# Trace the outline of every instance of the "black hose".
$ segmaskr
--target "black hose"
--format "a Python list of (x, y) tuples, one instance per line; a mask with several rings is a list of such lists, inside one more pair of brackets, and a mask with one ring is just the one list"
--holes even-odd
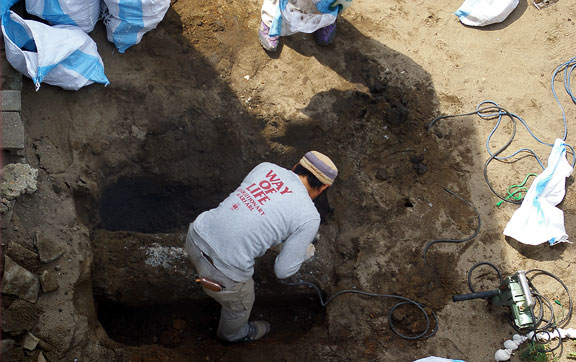
[(489, 262), (479, 262), (471, 267), (468, 272), (467, 278), (468, 286), (471, 292), (475, 293), (476, 292), (473, 287), (471, 278), (472, 276), (472, 272), (478, 267), (483, 265), (487, 265), (491, 267), (495, 270), (497, 274), (499, 279), (499, 283), (498, 286), (502, 284), (503, 280), (500, 270), (493, 264)]
[[(435, 335), (438, 329), (438, 319), (436, 314), (432, 310), (430, 314), (434, 320), (434, 325), (432, 329), (430, 316), (426, 311), (424, 305), (406, 297), (396, 295), (373, 293), (356, 290), (341, 290), (325, 300), (319, 287), (313, 283), (299, 279), (297, 282), (288, 282), (283, 280), (279, 280), (284, 284), (294, 286), (305, 285), (315, 290), (319, 298), (320, 303), (322, 307), (325, 307), (338, 296), (345, 294), (357, 294), (372, 297), (377, 297), (392, 298), (402, 300), (391, 308), (388, 318), (389, 326), (393, 332), (402, 338), (409, 340), (426, 339)], [(414, 305), (423, 314), (426, 324), (424, 331), (416, 335), (411, 336), (405, 335), (398, 331), (393, 322), (393, 312), (399, 307), (404, 305)]]
[(429, 248), (433, 245), (437, 243), (460, 243), (468, 241), (476, 237), (479, 233), (481, 225), (481, 220), (480, 215), (478, 211), (472, 204), (455, 193), (445, 188), (444, 189), (445, 191), (461, 200), (474, 210), (477, 217), (477, 226), (475, 232), (471, 235), (465, 238), (461, 239), (441, 239), (433, 240), (427, 243), (423, 251), (423, 257), (426, 264), (427, 262), (426, 255)]

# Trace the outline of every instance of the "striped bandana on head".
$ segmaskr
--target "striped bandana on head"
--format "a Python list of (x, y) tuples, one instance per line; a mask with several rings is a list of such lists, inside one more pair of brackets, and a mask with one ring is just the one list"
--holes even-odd
[(321, 181), (324, 185), (332, 185), (338, 173), (337, 167), (335, 165), (327, 156), (319, 152), (315, 151), (308, 151), (302, 158), (298, 163), (308, 170)]

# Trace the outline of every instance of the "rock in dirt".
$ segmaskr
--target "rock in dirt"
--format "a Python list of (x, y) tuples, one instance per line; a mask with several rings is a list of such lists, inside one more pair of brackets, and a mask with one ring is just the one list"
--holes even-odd
[(6, 256), (5, 259), (5, 266), (3, 278), (2, 293), (14, 295), (29, 302), (34, 303), (37, 301), (40, 288), (40, 283), (38, 277), (16, 263), (10, 257)]
[(38, 170), (26, 164), (18, 163), (13, 164), (9, 164), (2, 168), (0, 176), (2, 180), (0, 183), (0, 195), (8, 200), (12, 200), (25, 193), (31, 194), (37, 190), (37, 182)]
[(43, 353), (41, 351), (38, 355), (38, 357), (37, 362), (47, 362), (47, 361)]
[(35, 141), (33, 145), (36, 150), (36, 154), (39, 159), (41, 169), (42, 168), (47, 172), (51, 174), (56, 174), (60, 173), (65, 172), (68, 165), (67, 164), (61, 154), (60, 150), (53, 143), (48, 137), (43, 137), (39, 140)]
[(18, 242), (12, 241), (7, 245), (6, 254), (14, 261), (31, 272), (35, 273), (39, 272), (39, 264), (38, 262), (39, 258), (37, 253), (29, 249)]
[(40, 340), (40, 339), (35, 336), (31, 333), (27, 332), (24, 336), (21, 342), (22, 346), (27, 350), (31, 351), (35, 349), (38, 344)]
[(38, 321), (40, 313), (40, 309), (34, 304), (18, 299), (13, 302), (3, 313), (2, 318), (2, 330), (5, 332), (15, 332), (29, 330), (33, 329), (36, 325)]
[(53, 261), (57, 259), (65, 253), (65, 247), (64, 243), (61, 239), (53, 237), (48, 237), (44, 234), (40, 232), (36, 232), (36, 246), (38, 250), (39, 255), (41, 263), (48, 263)]
[(40, 277), (40, 281), (43, 292), (48, 293), (56, 290), (59, 288), (58, 279), (57, 275), (55, 273), (45, 270), (41, 273)]

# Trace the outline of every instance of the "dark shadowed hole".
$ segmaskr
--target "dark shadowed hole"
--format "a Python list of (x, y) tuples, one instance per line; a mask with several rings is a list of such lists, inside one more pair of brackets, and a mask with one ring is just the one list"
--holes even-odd
[[(157, 344), (170, 348), (174, 348), (184, 344), (188, 347), (195, 345), (204, 348), (217, 347), (224, 343), (216, 338), (216, 332), (221, 307), (211, 299), (200, 300), (190, 303), (163, 305), (157, 305), (142, 307), (127, 306), (101, 298), (96, 298), (98, 319), (110, 338), (125, 345), (135, 346)], [(283, 342), (289, 342), (303, 335), (315, 325), (323, 325), (325, 317), (324, 311), (317, 299), (311, 296), (300, 296), (277, 300), (271, 300), (257, 297), (250, 320), (268, 320), (272, 326), (272, 332), (264, 338), (270, 341)]]
[(146, 233), (164, 233), (177, 232), (186, 229), (188, 224), (201, 212), (217, 205), (217, 198), (221, 196), (200, 191), (195, 187), (188, 185), (167, 183), (166, 180), (157, 178), (138, 177), (136, 178), (121, 178), (115, 183), (104, 189), (101, 197), (99, 209), (100, 223), (97, 228), (113, 231), (130, 231)]
[(414, 206), (412, 202), (411, 203), (410, 199), (406, 198), (404, 201), (404, 206), (408, 208), (410, 208)]

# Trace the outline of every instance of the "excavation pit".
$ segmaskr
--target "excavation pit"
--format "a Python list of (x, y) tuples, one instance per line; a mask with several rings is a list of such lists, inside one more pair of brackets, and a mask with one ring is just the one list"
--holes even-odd
[[(452, 293), (462, 285), (458, 262), (463, 246), (435, 245), (428, 253), (429, 266), (422, 262), (422, 249), (426, 242), (439, 237), (466, 236), (474, 229), (474, 216), (467, 206), (443, 193), (442, 186), (449, 186), (467, 195), (467, 176), (446, 165), (451, 152), (466, 147), (460, 140), (473, 138), (472, 133), (451, 137), (451, 128), (441, 140), (425, 132), (424, 123), (435, 116), (437, 100), (429, 75), (416, 62), (366, 35), (344, 19), (338, 24), (340, 44), (330, 49), (319, 49), (304, 36), (289, 37), (281, 58), (270, 60), (254, 41), (252, 18), (244, 6), (201, 1), (194, 4), (176, 1), (162, 24), (121, 58), (106, 41), (105, 29), (97, 27), (93, 33), (111, 78), (110, 86), (67, 93), (44, 86), (38, 93), (28, 84), (26, 117), (28, 121), (33, 159), (42, 170), (42, 200), (50, 206), (61, 202), (67, 207), (37, 208), (38, 218), (19, 215), (25, 230), (37, 231), (35, 227), (51, 217), (40, 213), (55, 210), (54, 238), (75, 246), (62, 260), (72, 259), (64, 268), (78, 268), (83, 287), (91, 283), (92, 288), (79, 288), (74, 269), (54, 294), (74, 289), (74, 300), (85, 302), (66, 308), (96, 322), (73, 331), (79, 342), (109, 358), (84, 358), (96, 361), (181, 361), (408, 360), (409, 346), (388, 328), (388, 314), (393, 302), (343, 294), (323, 309), (312, 289), (282, 285), (274, 276), (273, 263), (277, 250), (271, 250), (256, 262), (256, 300), (252, 318), (272, 321), (272, 332), (263, 343), (226, 346), (214, 338), (219, 308), (194, 282), (194, 272), (183, 248), (187, 225), (200, 213), (218, 205), (256, 164), (267, 161), (290, 169), (306, 151), (317, 150), (329, 155), (341, 171), (335, 183), (316, 203), (322, 218), (316, 257), (302, 267), (300, 278), (315, 283), (329, 296), (345, 289), (400, 295), (417, 300), (436, 312), (449, 304)], [(419, 333), (422, 326), (420, 312), (402, 308), (393, 316), (403, 333)], [(72, 360), (77, 349), (60, 348), (68, 355), (49, 360)], [(465, 152), (460, 152), (465, 171), (474, 163)], [(221, 5), (235, 16), (220, 17)], [(150, 353), (149, 345), (159, 347), (158, 354)], [(101, 323), (108, 335), (96, 333)], [(224, 31), (213, 29), (216, 22), (222, 23)], [(97, 314), (86, 305), (95, 302)]]
[[(216, 348), (224, 343), (216, 338), (216, 332), (220, 310), (220, 306), (211, 299), (204, 298), (194, 302), (182, 304), (159, 305), (143, 307), (131, 307), (100, 299), (96, 299), (97, 305), (98, 319), (111, 339), (128, 346), (137, 346), (157, 344), (167, 348), (177, 348), (181, 346), (206, 348), (210, 346)], [(273, 300), (258, 297), (252, 312), (253, 319), (268, 320), (273, 326), (274, 332), (270, 338), (275, 343), (287, 343), (304, 335), (315, 326), (322, 326), (324, 322), (324, 312), (315, 296), (303, 296)]]

